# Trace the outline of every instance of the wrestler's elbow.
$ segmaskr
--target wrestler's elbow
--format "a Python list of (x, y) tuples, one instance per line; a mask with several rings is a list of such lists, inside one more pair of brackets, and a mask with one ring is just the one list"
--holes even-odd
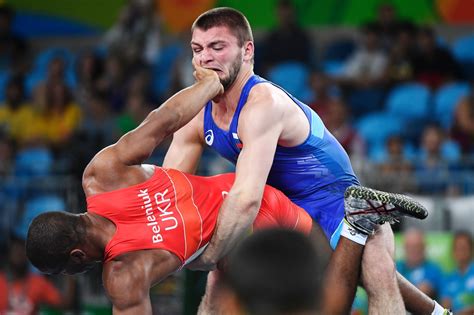
[(120, 277), (118, 276), (105, 282), (105, 288), (108, 296), (113, 305), (114, 310), (114, 314), (133, 314), (133, 310), (141, 310), (149, 299), (149, 286), (146, 285), (141, 273), (137, 272), (136, 276), (124, 274)]
[(128, 290), (123, 292), (127, 294), (111, 295), (109, 293), (109, 297), (112, 303), (114, 310), (114, 314), (130, 314), (137, 313), (132, 310), (142, 309), (144, 303), (148, 298), (148, 292), (144, 293), (139, 290), (134, 292)]

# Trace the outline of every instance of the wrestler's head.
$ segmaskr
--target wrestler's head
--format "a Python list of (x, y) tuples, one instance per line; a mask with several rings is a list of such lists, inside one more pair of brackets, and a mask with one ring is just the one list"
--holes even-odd
[(193, 24), (192, 31), (191, 47), (193, 51), (193, 55), (201, 66), (216, 71), (225, 90), (226, 90), (233, 84), (243, 65), (253, 67), (254, 48), (252, 31), (246, 17), (240, 12), (234, 9), (222, 7), (210, 10), (200, 15)]
[(240, 314), (314, 314), (318, 310), (319, 296), (322, 291), (322, 276), (324, 272), (323, 260), (319, 256), (309, 239), (304, 235), (292, 230), (271, 229), (257, 232), (242, 242), (229, 257), (223, 280), (224, 285), (222, 294), (226, 307)]
[(56, 274), (60, 273), (72, 275), (85, 272), (91, 269), (95, 262), (88, 255), (84, 249), (86, 242), (85, 238), (86, 232), (85, 226), (79, 215), (62, 212), (48, 212), (40, 215), (34, 219), (29, 227), (26, 243), (26, 249), (28, 258), (34, 266), (43, 272), (51, 274)]

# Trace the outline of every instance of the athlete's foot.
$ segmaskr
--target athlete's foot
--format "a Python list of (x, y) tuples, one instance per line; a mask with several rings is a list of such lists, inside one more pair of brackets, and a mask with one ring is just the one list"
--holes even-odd
[(409, 197), (404, 195), (384, 192), (361, 186), (352, 185), (345, 190), (345, 219), (352, 227), (365, 234), (369, 235), (374, 233), (377, 226), (386, 223), (396, 223), (401, 216), (413, 217), (419, 219), (427, 218), (428, 212), (421, 204)]

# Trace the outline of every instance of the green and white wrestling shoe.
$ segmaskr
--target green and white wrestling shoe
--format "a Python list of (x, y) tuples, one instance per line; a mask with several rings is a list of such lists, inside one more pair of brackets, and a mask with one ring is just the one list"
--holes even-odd
[(362, 233), (369, 235), (374, 233), (377, 226), (387, 222), (391, 224), (398, 222), (400, 217), (405, 216), (420, 219), (425, 219), (428, 215), (426, 208), (416, 201), (407, 196), (399, 194), (380, 191), (362, 186), (352, 185), (345, 190), (345, 219), (348, 224)]

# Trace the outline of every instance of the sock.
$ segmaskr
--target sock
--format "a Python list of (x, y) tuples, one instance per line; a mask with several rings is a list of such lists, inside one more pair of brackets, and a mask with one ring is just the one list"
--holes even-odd
[(433, 315), (441, 315), (445, 314), (445, 310), (440, 304), (439, 305), (437, 301), (434, 301), (434, 309), (432, 313), (430, 314)]
[(354, 228), (345, 220), (344, 219), (343, 224), (342, 230), (340, 235), (348, 239), (361, 245), (365, 245), (367, 240), (367, 235), (360, 232)]

